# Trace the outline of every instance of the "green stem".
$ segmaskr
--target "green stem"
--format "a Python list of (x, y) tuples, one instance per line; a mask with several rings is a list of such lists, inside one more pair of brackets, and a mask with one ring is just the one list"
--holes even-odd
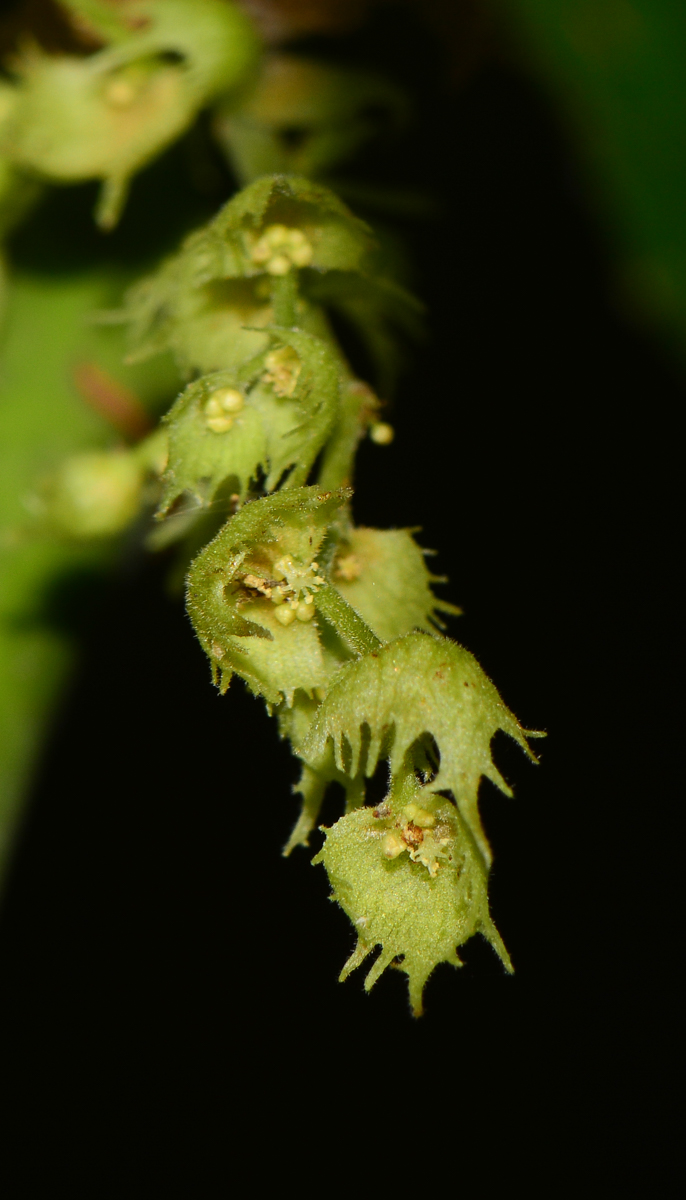
[(347, 602), (336, 589), (327, 584), (320, 587), (314, 597), (314, 601), (318, 610), (333, 627), (346, 645), (359, 657), (378, 650), (382, 643), (359, 615)]
[(296, 325), (296, 305), (298, 294), (298, 283), (296, 270), (292, 268), (286, 275), (272, 277), (272, 302), (274, 313), (274, 323), (279, 326), (290, 329)]

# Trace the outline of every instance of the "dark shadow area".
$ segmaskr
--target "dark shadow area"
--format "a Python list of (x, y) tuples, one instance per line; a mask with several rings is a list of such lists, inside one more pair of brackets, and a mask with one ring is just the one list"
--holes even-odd
[[(609, 299), (608, 270), (598, 232), (579, 197), (578, 170), (543, 99), (511, 70), (489, 65), (455, 98), (441, 94), (428, 52), (412, 78), (420, 101), (413, 160), (386, 164), (387, 180), (411, 176), (445, 204), (444, 216), (429, 225), (406, 222), (418, 291), (429, 307), (430, 343), (418, 352), (391, 417), (398, 433), (391, 447), (361, 446), (354, 511), (361, 524), (423, 526), (419, 541), (440, 551), (430, 566), (452, 580), (441, 593), (465, 609), (449, 630), (476, 655), (525, 726), (548, 730), (534, 768), (514, 745), (496, 741), (494, 756), (516, 795), (511, 800), (484, 783), (483, 816), (495, 852), (491, 909), (517, 970), (507, 978), (486, 942), (468, 944), (460, 973), (442, 965), (427, 987), (423, 1021), (410, 1021), (403, 972), (389, 970), (367, 997), (358, 970), (344, 986), (335, 981), (356, 940), (346, 916), (328, 900), (325, 874), (302, 849), (280, 857), (299, 804), (289, 791), (298, 770), (263, 709), (236, 681), (221, 700), (183, 610), (165, 599), (158, 566), (140, 566), (121, 575), (91, 613), (79, 668), (44, 757), (2, 915), (0, 947), (13, 1050), (21, 1063), (22, 1104), (42, 1103), (98, 1119), (117, 1095), (143, 1116), (173, 1102), (197, 1116), (229, 1108), (233, 1089), (261, 1115), (307, 1073), (330, 1094), (341, 1062), (351, 1087), (366, 1087), (367, 1055), (406, 1070), (427, 1059), (437, 1071), (436, 1039), (450, 1040), (461, 1071), (490, 1087), (493, 1070), (516, 1078), (538, 1061), (544, 1088), (565, 1076), (584, 1087), (591, 1061), (601, 1088), (628, 1070), (627, 1049), (666, 983), (667, 948), (658, 927), (668, 902), (663, 865), (645, 828), (671, 829), (673, 796), (655, 785), (650, 746), (660, 746), (668, 714), (657, 683), (666, 637), (654, 596), (664, 557), (673, 477), (658, 465), (685, 385), (649, 338), (620, 320)], [(189, 1068), (205, 1081), (189, 1091), (179, 1081)]]

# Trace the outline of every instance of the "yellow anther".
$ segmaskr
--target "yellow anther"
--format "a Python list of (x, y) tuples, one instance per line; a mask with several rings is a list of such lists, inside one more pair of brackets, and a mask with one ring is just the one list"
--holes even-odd
[(214, 411), (230, 414), (235, 414), (239, 412), (243, 409), (245, 402), (244, 396), (238, 389), (229, 387), (217, 389), (213, 391), (205, 409), (209, 410), (209, 406), (212, 405)]
[(137, 98), (138, 90), (130, 80), (123, 78), (115, 78), (110, 81), (105, 90), (105, 99), (112, 107), (119, 108), (126, 108), (131, 106)]
[(312, 260), (313, 254), (313, 249), (311, 244), (301, 230), (292, 228), (289, 232), (288, 247), (288, 253), (294, 265), (301, 268), (309, 265)]
[(404, 813), (410, 822), (421, 828), (433, 828), (436, 822), (435, 817), (433, 814), (413, 802), (404, 807)]
[(285, 254), (277, 254), (272, 257), (265, 266), (268, 273), (274, 276), (285, 276), (290, 270), (292, 265), (290, 260)]
[(228, 416), (210, 416), (206, 417), (206, 426), (213, 432), (219, 434), (227, 432), (232, 428), (234, 422), (232, 417)]
[(312, 246), (301, 230), (275, 223), (267, 228), (251, 249), (251, 258), (256, 265), (263, 266), (267, 273), (277, 276), (287, 274), (292, 266), (305, 267), (311, 262), (313, 255)]
[(393, 440), (395, 435), (393, 427), (389, 424), (384, 422), (378, 422), (371, 426), (369, 434), (372, 441), (378, 445), (389, 445)]
[(288, 243), (289, 235), (290, 231), (289, 227), (282, 224), (274, 224), (267, 227), (262, 236), (261, 241), (270, 252), (280, 248)]
[(313, 618), (315, 610), (312, 600), (312, 596), (308, 596), (307, 600), (299, 603), (295, 612), (296, 618), (302, 622), (308, 622)]
[(234, 417), (244, 406), (245, 401), (241, 392), (233, 388), (220, 388), (213, 392), (207, 401), (204, 408), (206, 423), (209, 429), (216, 433), (224, 433), (231, 429), (234, 423)]
[(266, 356), (265, 361), (266, 370), (263, 376), (264, 381), (272, 384), (275, 394), (281, 397), (290, 397), (294, 393), (301, 370), (301, 361), (296, 351), (291, 347), (286, 346), (269, 352)]
[(395, 859), (407, 849), (407, 846), (398, 833), (393, 830), (389, 830), (385, 835), (383, 839), (383, 852), (385, 857), (389, 859)]
[(279, 622), (285, 627), (290, 626), (296, 618), (296, 613), (293, 608), (287, 605), (282, 605), (284, 606), (277, 607), (274, 615)]
[(277, 586), (271, 590), (271, 594), (270, 598), (272, 603), (275, 605), (282, 605), (284, 602), (284, 597), (283, 592), (281, 588)]

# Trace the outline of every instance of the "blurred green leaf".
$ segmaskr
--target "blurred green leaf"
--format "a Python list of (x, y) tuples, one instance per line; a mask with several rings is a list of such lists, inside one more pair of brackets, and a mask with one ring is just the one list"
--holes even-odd
[(68, 673), (71, 655), (69, 636), (50, 613), (49, 594), (75, 574), (102, 569), (112, 557), (113, 542), (81, 544), (40, 535), (31, 525), (31, 496), (43, 477), (73, 452), (111, 445), (120, 439), (111, 425), (79, 394), (73, 379), (74, 368), (83, 361), (94, 361), (149, 404), (159, 400), (174, 378), (167, 366), (122, 367), (123, 340), (121, 330), (90, 324), (88, 314), (119, 299), (127, 279), (120, 270), (100, 268), (64, 276), (22, 273), (9, 284), (0, 369), (0, 868), (10, 848), (22, 796), (59, 688)]
[(686, 154), (686, 7), (671, 0), (506, 0), (522, 42), (573, 121), (581, 144), (595, 172), (596, 191), (605, 206), (606, 220), (621, 259), (625, 290), (647, 313), (651, 312), (670, 328), (683, 353), (686, 324)]

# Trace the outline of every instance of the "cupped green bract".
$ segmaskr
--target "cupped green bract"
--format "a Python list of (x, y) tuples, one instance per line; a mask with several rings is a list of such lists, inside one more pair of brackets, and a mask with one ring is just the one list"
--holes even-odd
[(186, 601), (189, 614), (199, 639), (211, 661), (215, 680), (225, 692), (234, 672), (246, 680), (251, 689), (275, 705), (283, 699), (290, 705), (297, 687), (308, 692), (325, 684), (326, 676), (316, 620), (284, 626), (276, 619), (276, 608), (270, 599), (245, 583), (246, 577), (271, 581), (276, 573), (275, 563), (287, 555), (305, 567), (313, 562), (335, 512), (351, 494), (345, 488), (333, 493), (313, 487), (286, 490), (246, 504), (195, 559), (189, 572)]
[(489, 914), (487, 890), (487, 869), (455, 807), (444, 799), (432, 809), (441, 837), (441, 864), (433, 878), (421, 862), (411, 862), (406, 852), (391, 860), (384, 854), (383, 842), (393, 822), (366, 806), (347, 814), (326, 831), (326, 843), (313, 862), (325, 865), (335, 898), (352, 921), (359, 940), (340, 977), (344, 980), (379, 943), (382, 950), (364, 982), (367, 991), (397, 956), (402, 956), (400, 967), (408, 976), (410, 1000), (415, 1016), (422, 1012), (422, 991), (433, 969), (441, 962), (461, 966), (456, 948), (478, 931), (488, 939), (509, 972), (513, 966)]
[(263, 273), (264, 268), (255, 261), (252, 253), (255, 241), (271, 225), (283, 225), (301, 230), (312, 247), (311, 267), (320, 271), (355, 271), (361, 269), (374, 244), (369, 226), (351, 213), (347, 206), (328, 188), (303, 177), (277, 174), (261, 177), (237, 194), (205, 229), (190, 237), (186, 244), (186, 251), (193, 259), (196, 278), (226, 278), (232, 276), (253, 276)]
[(481, 777), (486, 776), (508, 795), (512, 794), (493, 762), (489, 746), (497, 730), (504, 730), (534, 760), (523, 730), (473, 656), (461, 646), (445, 638), (416, 633), (396, 639), (377, 651), (341, 668), (313, 722), (311, 731), (302, 752), (305, 760), (316, 764), (324, 754), (329, 738), (333, 741), (337, 766), (353, 777), (359, 770), (363, 744), (363, 727), (367, 725), (370, 735), (364, 770), (371, 777), (382, 753), (388, 754), (393, 774), (399, 771), (407, 750), (425, 734), (433, 736), (440, 753), (440, 768), (430, 787), (433, 792), (450, 790), (487, 864), (491, 860), (490, 850), (478, 811), (478, 790)]
[(133, 454), (122, 450), (108, 452), (94, 451), (68, 457), (46, 482), (40, 499), (39, 518), (46, 527), (68, 537), (81, 538), (106, 537), (120, 532), (133, 521), (140, 509), (144, 470)]
[[(294, 351), (291, 395), (280, 395), (271, 382), (263, 355), (250, 362), (239, 372), (219, 372), (204, 376), (185, 390), (165, 418), (169, 435), (169, 460), (164, 482), (165, 488), (160, 513), (165, 514), (176, 499), (186, 491), (203, 504), (209, 504), (224, 480), (234, 479), (236, 494), (243, 500), (249, 484), (261, 469), (266, 475), (265, 489), (272, 490), (290, 470), (286, 486), (302, 485), (336, 420), (339, 405), (340, 365), (325, 342), (301, 331), (273, 328), (268, 333), (275, 349), (287, 347)], [(213, 396), (225, 388), (233, 388), (245, 394), (244, 406), (232, 418), (229, 428), (216, 430), (208, 423), (207, 406)]]
[(337, 589), (382, 641), (389, 641), (418, 629), (432, 632), (438, 621), (436, 614), (437, 610), (458, 614), (461, 610), (433, 596), (431, 582), (442, 582), (427, 571), (423, 552), (406, 529), (382, 530), (359, 527), (351, 530), (339, 553), (334, 569), (334, 582)]
[(208, 373), (223, 369), (236, 370), (266, 348), (269, 338), (263, 330), (275, 320), (270, 298), (260, 294), (256, 280), (236, 279), (214, 280), (197, 287), (189, 286), (185, 277), (185, 263), (177, 257), (163, 263), (155, 275), (143, 279), (128, 291), (123, 312), (112, 314), (112, 319), (128, 323), (129, 348), (128, 363), (140, 362), (170, 350), (183, 378), (188, 378), (195, 372)]
[[(188, 236), (179, 253), (167, 260), (156, 273), (129, 289), (121, 317), (128, 324), (131, 362), (171, 348), (183, 371), (232, 368), (266, 347), (266, 337), (258, 331), (273, 321), (270, 274), (253, 257), (255, 246), (264, 230), (278, 224), (302, 232), (311, 248), (310, 275), (332, 271), (354, 272), (362, 269), (373, 244), (368, 227), (358, 219), (328, 189), (303, 179), (276, 175), (258, 179), (232, 199), (208, 225)], [(301, 296), (297, 308), (297, 325), (314, 333), (323, 333), (322, 319)]]

